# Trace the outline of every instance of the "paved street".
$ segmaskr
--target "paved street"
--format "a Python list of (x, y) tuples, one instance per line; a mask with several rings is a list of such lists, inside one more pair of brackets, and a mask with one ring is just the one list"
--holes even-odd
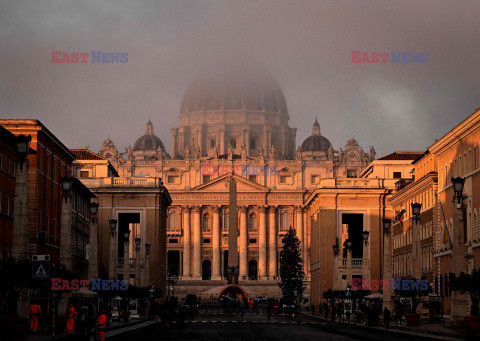
[[(247, 313), (243, 318), (238, 314), (225, 314), (219, 309), (203, 310), (192, 320), (186, 319), (183, 329), (177, 322), (168, 327), (157, 325), (127, 333), (109, 339), (112, 340), (123, 340), (127, 341), (140, 340), (228, 340), (276, 340), (357, 340), (361, 339), (378, 340), (385, 338), (385, 335), (373, 335), (355, 329), (350, 333), (344, 334), (319, 321), (312, 321), (307, 317), (298, 315), (294, 318), (279, 316), (277, 320), (272, 316), (269, 320), (263, 310), (256, 313)], [(394, 340), (412, 339), (395, 337)]]

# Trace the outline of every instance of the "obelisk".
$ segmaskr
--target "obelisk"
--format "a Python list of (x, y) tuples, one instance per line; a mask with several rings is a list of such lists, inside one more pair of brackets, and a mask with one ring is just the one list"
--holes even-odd
[(236, 182), (233, 175), (229, 178), (229, 230), (228, 228), (229, 235), (228, 250), (229, 248), (228, 257), (228, 284), (238, 284), (238, 280), (239, 270), (237, 244), (238, 228), (237, 197), (236, 186)]

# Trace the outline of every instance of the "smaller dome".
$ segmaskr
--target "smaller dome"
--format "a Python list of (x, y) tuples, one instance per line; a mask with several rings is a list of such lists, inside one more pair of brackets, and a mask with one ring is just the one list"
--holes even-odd
[(163, 143), (161, 139), (154, 135), (153, 123), (149, 120), (146, 125), (146, 131), (144, 135), (137, 139), (132, 150), (137, 151), (148, 150), (152, 150), (156, 151), (160, 147), (164, 151), (166, 151)]
[(301, 146), (302, 152), (312, 151), (314, 152), (318, 151), (322, 151), (327, 152), (331, 145), (330, 141), (328, 139), (321, 135), (320, 125), (316, 119), (313, 125), (312, 130), (312, 135), (305, 139)]
[(330, 141), (326, 138), (320, 135), (312, 135), (305, 139), (301, 146), (302, 150), (302, 152), (309, 151), (328, 151), (331, 145)]

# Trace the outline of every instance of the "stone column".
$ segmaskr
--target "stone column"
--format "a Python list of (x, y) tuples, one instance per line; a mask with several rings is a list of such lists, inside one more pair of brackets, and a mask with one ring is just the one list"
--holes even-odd
[(64, 266), (66, 270), (72, 270), (72, 218), (71, 201), (71, 197), (62, 197), (61, 220), (61, 232), (60, 255), (60, 263)]
[(201, 246), (201, 218), (200, 220), (201, 212), (201, 206), (194, 206), (192, 211), (193, 213), (193, 239), (194, 237), (193, 246), (194, 250), (193, 251), (193, 272), (192, 277), (196, 279), (201, 279), (201, 261), (202, 261), (201, 257), (202, 253)]
[(239, 275), (240, 279), (244, 279), (242, 278), (248, 276), (248, 242), (247, 219), (247, 210), (245, 206), (241, 206), (238, 208), (240, 216), (240, 224), (239, 232), (240, 230), (239, 251), (240, 255), (239, 266)]
[(212, 280), (221, 280), (220, 263), (220, 242), (221, 238), (220, 223), (220, 206), (213, 206), (213, 218), (212, 233), (213, 237), (212, 258)]
[(124, 251), (123, 262), (124, 260), (123, 269), (123, 279), (127, 281), (127, 283), (130, 283), (130, 264), (129, 245), (129, 239), (127, 239), (123, 241), (124, 243)]
[(182, 211), (183, 217), (183, 279), (191, 277), (191, 245), (190, 247), (191, 239), (191, 230), (190, 211), (190, 207), (184, 207)]
[(296, 235), (300, 242), (300, 254), (303, 260), (303, 267), (304, 269), (305, 259), (303, 257), (304, 252), (305, 248), (304, 244), (303, 219), (303, 207), (301, 206), (297, 206), (295, 207), (296, 213)]
[(415, 280), (421, 280), (421, 273), (422, 259), (420, 251), (420, 230), (421, 226), (418, 222), (417, 224), (412, 217), (412, 229), (413, 227), (412, 236), (412, 265), (413, 269), (412, 274)]
[(260, 206), (259, 209), (260, 214), (259, 231), (259, 279), (264, 279), (267, 275), (267, 257), (266, 240), (267, 236), (266, 225), (266, 206)]
[(111, 279), (115, 279), (117, 278), (116, 273), (116, 259), (118, 258), (116, 254), (116, 252), (115, 243), (117, 235), (116, 229), (115, 232), (110, 232), (110, 250), (109, 271), (109, 278)]
[(277, 274), (277, 239), (276, 216), (276, 207), (270, 205), (269, 214), (269, 276), (272, 280)]
[(171, 129), (172, 139), (172, 158), (176, 156), (177, 154), (177, 129), (173, 128)]
[(16, 185), (15, 183), (14, 216), (13, 243), (12, 252), (13, 257), (17, 259), (28, 259), (29, 252), (28, 209), (28, 162), (24, 162), (21, 169), (20, 166), (20, 162), (15, 162), (16, 171), (15, 175)]
[(310, 271), (310, 261), (309, 257), (308, 250), (310, 247), (310, 243), (309, 236), (308, 238), (310, 228), (308, 218), (308, 212), (306, 207), (303, 212), (304, 235), (304, 246), (303, 251), (304, 267), (305, 265), (304, 271), (307, 276), (311, 276)]
[(89, 245), (89, 257), (88, 274), (88, 278), (98, 278), (98, 224), (95, 217), (90, 224)]

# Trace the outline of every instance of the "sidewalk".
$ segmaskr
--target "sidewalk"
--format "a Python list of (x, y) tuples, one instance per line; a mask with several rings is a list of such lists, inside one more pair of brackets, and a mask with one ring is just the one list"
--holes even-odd
[[(107, 339), (117, 335), (137, 329), (142, 328), (157, 323), (157, 320), (135, 319), (130, 319), (127, 323), (117, 322), (112, 322), (105, 332), (105, 339)], [(47, 334), (28, 335), (23, 338), (13, 339), (11, 340), (39, 341), (43, 341), (52, 340), (52, 336), (51, 333), (46, 335)], [(55, 332), (55, 340), (69, 340), (65, 332)], [(91, 332), (90, 339), (93, 341), (95, 338), (95, 332)], [(95, 329), (91, 329), (92, 331)]]
[[(391, 322), (389, 331), (384, 328), (383, 319), (380, 319), (377, 326), (354, 325), (353, 322), (342, 321), (338, 323), (338, 326), (351, 326), (359, 329), (375, 331), (378, 333), (393, 334), (404, 334), (423, 338), (428, 337), (445, 340), (480, 340), (480, 333), (471, 332), (464, 328), (455, 329), (446, 327), (440, 322), (434, 323), (422, 323), (418, 326), (397, 326), (392, 320)], [(330, 319), (327, 320), (323, 317), (317, 314), (313, 315), (309, 313), (301, 312), (303, 316), (311, 318), (330, 324)], [(330, 325), (334, 327), (336, 325)]]

